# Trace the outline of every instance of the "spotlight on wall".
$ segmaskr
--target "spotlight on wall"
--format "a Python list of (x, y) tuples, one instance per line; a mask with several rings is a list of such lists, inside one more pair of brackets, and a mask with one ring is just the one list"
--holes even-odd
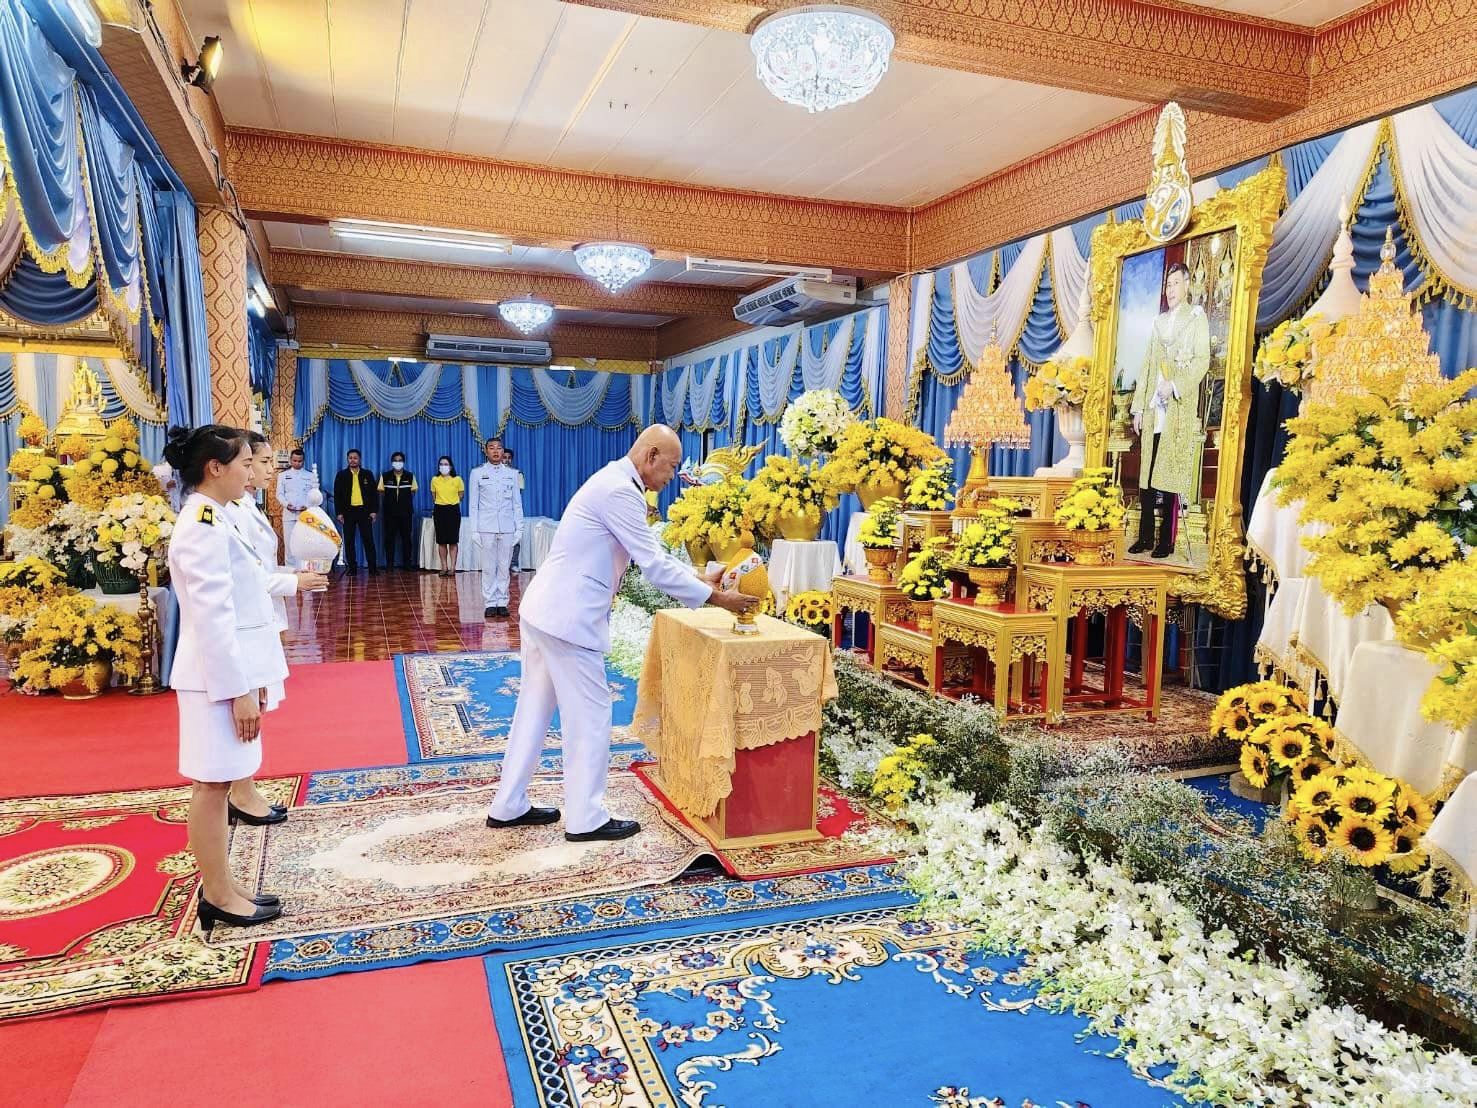
[(207, 36), (194, 63), (184, 62), (181, 67), (182, 76), (188, 83), (209, 92), (219, 71), (223, 57), (223, 46), (219, 36)]

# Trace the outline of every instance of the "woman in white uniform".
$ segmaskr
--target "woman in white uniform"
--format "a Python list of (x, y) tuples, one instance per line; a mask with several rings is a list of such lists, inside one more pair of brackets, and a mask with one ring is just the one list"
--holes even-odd
[(245, 926), (275, 919), (281, 914), (280, 901), (271, 894), (254, 896), (234, 882), (228, 863), (228, 815), (232, 783), (249, 779), (261, 766), (260, 723), (263, 710), (273, 708), (287, 668), (267, 587), (267, 574), (256, 551), (232, 523), (227, 505), (243, 496), (254, 465), (245, 432), (218, 424), (192, 430), (172, 428), (164, 453), (188, 490), (169, 547), (169, 565), (179, 607), (179, 641), (171, 683), (176, 690), (180, 725), (180, 773), (194, 782), (188, 817), (189, 839), (201, 876), (199, 915), (202, 922)]

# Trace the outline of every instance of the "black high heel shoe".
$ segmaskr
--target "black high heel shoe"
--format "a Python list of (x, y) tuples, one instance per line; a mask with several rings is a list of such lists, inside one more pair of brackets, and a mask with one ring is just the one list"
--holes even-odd
[(284, 806), (272, 805), (268, 815), (262, 816), (257, 816), (237, 808), (233, 803), (228, 800), (228, 823), (233, 824), (240, 823), (250, 826), (269, 826), (283, 823), (287, 819), (288, 811)]
[(247, 927), (273, 921), (281, 916), (282, 910), (280, 903), (273, 905), (258, 905), (255, 911), (248, 916), (226, 912), (204, 899), (202, 890), (198, 905), (198, 916), (202, 925), (208, 928), (217, 923), (233, 926)]
[(267, 893), (260, 893), (249, 898), (260, 907), (278, 907), (281, 903), (280, 897), (275, 894)]

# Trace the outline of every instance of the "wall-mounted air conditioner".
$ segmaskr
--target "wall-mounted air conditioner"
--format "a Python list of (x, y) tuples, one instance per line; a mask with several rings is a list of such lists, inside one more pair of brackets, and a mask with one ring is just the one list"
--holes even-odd
[(796, 322), (813, 322), (833, 317), (855, 309), (857, 302), (855, 278), (843, 277), (822, 281), (804, 277), (794, 277), (775, 283), (742, 299), (734, 309), (735, 319), (753, 326), (775, 325)]
[(547, 341), (479, 338), (436, 334), (429, 334), (425, 347), (426, 359), (434, 361), (456, 361), (524, 365), (548, 365), (552, 358), (552, 348)]

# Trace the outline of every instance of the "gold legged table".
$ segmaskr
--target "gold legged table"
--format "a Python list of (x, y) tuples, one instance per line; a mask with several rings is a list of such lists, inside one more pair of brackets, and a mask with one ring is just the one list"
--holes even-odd
[[(1052, 718), (1065, 714), (1145, 713), (1149, 720), (1157, 719), (1162, 679), (1161, 673), (1168, 580), (1177, 573), (1174, 569), (1137, 563), (1084, 566), (1065, 564), (1027, 565), (1022, 572), (1016, 596), (1024, 594), (1029, 610), (1052, 615), (1061, 631), (1048, 664), (1048, 711)], [(1101, 690), (1086, 687), (1087, 617), (1096, 612), (1106, 615), (1104, 658), (1105, 682)], [(1142, 668), (1145, 691), (1144, 700), (1131, 699), (1126, 693), (1124, 675), (1127, 641), (1127, 625), (1130, 620), (1143, 632)]]
[(900, 622), (909, 619), (911, 607), (905, 595), (892, 582), (878, 582), (866, 577), (852, 576), (838, 576), (832, 581), (833, 619), (833, 645), (840, 647), (846, 613), (862, 613), (868, 616), (868, 633), (864, 653), (869, 663), (880, 669), (877, 651), (879, 630), (886, 624)]
[[(939, 671), (945, 649), (953, 642), (970, 648), (975, 657), (973, 694), (991, 699), (1002, 718), (1042, 717), (1049, 714), (1053, 667), (1057, 665), (1060, 631), (1058, 620), (1050, 614), (1017, 610), (1010, 606), (982, 607), (959, 601), (940, 601), (934, 607), (934, 635), (937, 653), (935, 673)], [(990, 679), (986, 683), (981, 653), (990, 664)], [(942, 692), (939, 680), (934, 680), (934, 692)], [(1039, 677), (1033, 672), (1038, 665), (1042, 671)]]

